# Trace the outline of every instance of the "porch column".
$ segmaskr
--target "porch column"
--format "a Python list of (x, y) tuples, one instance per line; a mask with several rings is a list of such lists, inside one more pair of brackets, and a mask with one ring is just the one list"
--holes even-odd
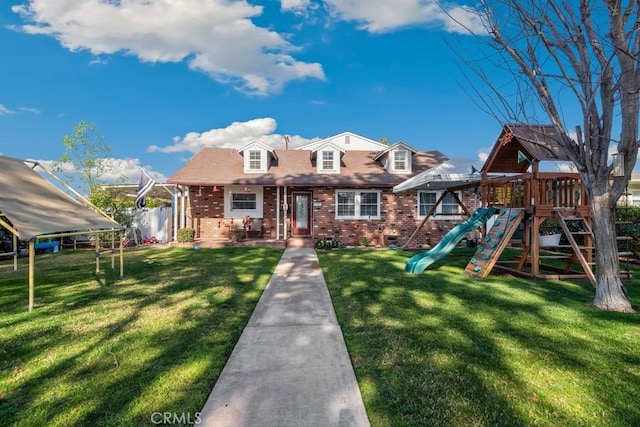
[(284, 202), (282, 206), (283, 211), (284, 215), (283, 226), (283, 238), (286, 242), (287, 238), (287, 211), (288, 207), (287, 202), (287, 186), (284, 186)]
[(180, 215), (179, 210), (180, 205), (179, 202), (179, 188), (176, 183), (175, 190), (173, 196), (173, 205), (172, 209), (173, 213), (173, 241), (177, 241), (178, 223), (178, 219)]
[(276, 214), (276, 240), (280, 240), (280, 199), (280, 186), (276, 186), (276, 207), (277, 205)]
[(181, 228), (185, 228), (186, 216), (186, 198), (184, 188), (181, 188), (181, 211), (180, 218)]

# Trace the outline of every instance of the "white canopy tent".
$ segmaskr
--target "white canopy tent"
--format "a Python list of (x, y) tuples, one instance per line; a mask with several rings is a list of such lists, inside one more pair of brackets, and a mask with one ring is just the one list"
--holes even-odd
[[(45, 237), (50, 238), (76, 234), (90, 234), (96, 236), (96, 272), (99, 273), (99, 234), (106, 232), (121, 232), (124, 228), (69, 187), (83, 202), (74, 199), (34, 170), (38, 166), (52, 177), (58, 179), (39, 163), (35, 162), (0, 156), (0, 225), (13, 234), (14, 268), (17, 268), (18, 240), (25, 241), (29, 243), (29, 309), (33, 309), (34, 279), (34, 266), (35, 242), (37, 238)], [(122, 276), (122, 248), (120, 254), (120, 267)], [(31, 163), (33, 168), (26, 164)]]

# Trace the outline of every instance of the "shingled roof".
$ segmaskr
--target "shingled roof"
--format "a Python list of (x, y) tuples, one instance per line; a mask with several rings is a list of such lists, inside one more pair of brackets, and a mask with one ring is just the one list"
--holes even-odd
[(529, 167), (529, 162), (518, 162), (518, 150), (533, 162), (550, 161), (570, 161), (560, 144), (560, 136), (554, 125), (506, 124), (503, 129), (481, 171), (489, 173), (524, 173)]
[[(346, 151), (341, 158), (340, 174), (318, 174), (315, 164), (311, 159), (310, 150), (274, 150), (277, 160), (273, 160), (267, 173), (244, 173), (243, 156), (234, 149), (224, 148), (204, 148), (172, 176), (168, 179), (168, 183), (191, 186), (200, 185), (204, 186), (217, 185), (272, 185), (305, 186), (367, 186), (392, 187), (408, 179), (406, 174), (389, 174), (380, 163), (373, 160), (377, 152), (359, 151)], [(417, 173), (437, 165), (448, 158), (438, 151), (420, 151), (413, 156), (412, 170)]]

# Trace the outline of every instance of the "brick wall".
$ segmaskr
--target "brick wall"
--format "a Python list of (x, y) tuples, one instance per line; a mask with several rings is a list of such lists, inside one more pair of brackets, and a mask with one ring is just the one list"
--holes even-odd
[[(404, 244), (422, 221), (417, 216), (417, 201), (416, 192), (393, 194), (390, 188), (381, 190), (381, 218), (377, 220), (348, 220), (335, 218), (335, 189), (331, 187), (288, 187), (287, 192), (287, 203), (291, 206), (291, 192), (309, 192), (312, 196), (312, 233), (314, 239), (329, 237), (336, 239), (347, 245), (357, 245), (360, 238), (365, 237), (370, 245), (379, 246), (386, 246), (391, 243)], [(241, 219), (224, 218), (224, 191), (213, 192), (211, 187), (192, 187), (189, 191), (190, 208), (188, 216), (190, 220), (188, 225), (196, 230), (196, 237), (201, 239), (216, 238), (230, 238), (232, 228), (241, 227)], [(275, 239), (277, 234), (277, 187), (264, 187), (264, 216), (262, 220), (264, 234), (264, 238)], [(452, 228), (462, 220), (446, 220), (429, 220), (421, 229), (414, 241), (420, 244), (435, 244)], [(461, 198), (471, 213), (477, 208), (475, 194), (465, 191)], [(290, 213), (287, 220), (287, 236), (291, 235)], [(280, 224), (280, 238), (283, 237), (284, 225)], [(477, 231), (472, 237), (481, 237)], [(281, 203), (285, 202), (281, 192)], [(283, 216), (281, 211), (280, 219), (282, 224)]]
[[(347, 245), (357, 245), (360, 238), (365, 237), (371, 246), (386, 246), (392, 243), (401, 244), (405, 243), (423, 220), (417, 217), (418, 210), (416, 192), (395, 194), (389, 189), (381, 190), (381, 214), (379, 220), (351, 220), (335, 218), (335, 189), (330, 187), (314, 188), (313, 198), (321, 204), (313, 208), (314, 238), (330, 237), (338, 240)], [(462, 216), (463, 220), (430, 220), (426, 222), (414, 239), (416, 243), (434, 245), (452, 228), (466, 218)], [(471, 193), (464, 193), (461, 199), (472, 213), (475, 209), (475, 196)], [(481, 233), (475, 233), (471, 237), (479, 237)]]

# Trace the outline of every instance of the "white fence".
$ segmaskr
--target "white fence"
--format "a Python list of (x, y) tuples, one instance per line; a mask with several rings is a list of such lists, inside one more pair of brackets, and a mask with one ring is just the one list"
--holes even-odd
[(163, 206), (156, 208), (137, 210), (132, 224), (132, 229), (139, 229), (142, 239), (154, 237), (161, 242), (168, 242), (171, 240), (172, 214), (171, 207)]

